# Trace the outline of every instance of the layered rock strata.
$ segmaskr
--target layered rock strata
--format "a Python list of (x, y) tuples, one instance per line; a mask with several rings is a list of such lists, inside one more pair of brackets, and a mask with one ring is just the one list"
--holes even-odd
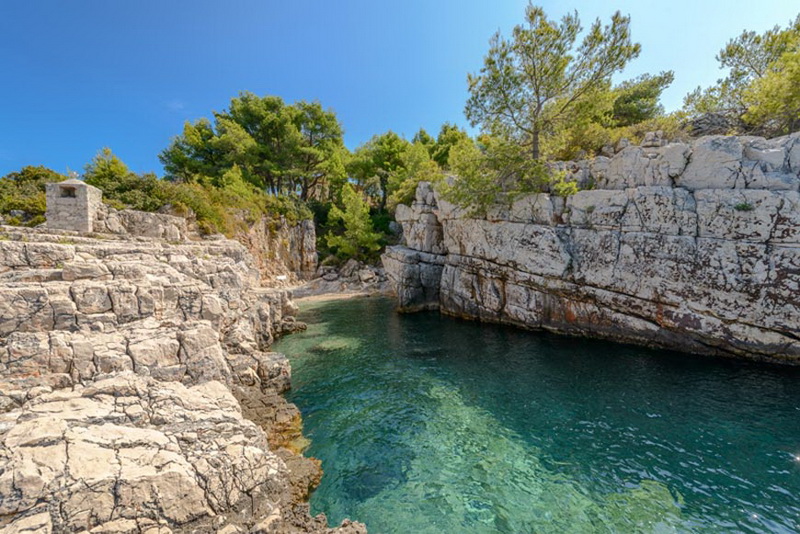
[(287, 290), (261, 289), (258, 269), (245, 247), (231, 240), (181, 241), (107, 234), (81, 235), (65, 231), (0, 228), (0, 531), (10, 533), (183, 533), (364, 532), (361, 525), (348, 523), (330, 530), (323, 515), (312, 519), (303, 500), (319, 476), (318, 464), (295, 454), (301, 442), (299, 412), (280, 395), (290, 384), (290, 369), (285, 356), (268, 351), (274, 336), (303, 327), (292, 318), (296, 309)]
[(743, 357), (789, 363), (800, 363), (800, 133), (768, 141), (760, 137), (703, 137), (689, 144), (625, 148), (613, 156), (560, 166), (586, 189), (566, 199), (543, 193), (522, 198), (509, 207), (496, 207), (484, 218), (471, 218), (441, 198), (428, 184), (420, 184), (412, 207), (400, 206), (395, 214), (404, 227), (405, 245), (388, 249), (382, 260), (395, 287), (401, 309), (435, 308), (452, 315), (570, 334), (676, 349), (694, 353)]
[[(302, 220), (291, 223), (283, 216), (274, 218), (263, 216), (245, 225), (235, 234), (234, 239), (243, 244), (251, 254), (254, 265), (259, 271), (262, 285), (272, 287), (291, 287), (301, 281), (311, 279), (317, 268), (316, 235), (313, 220)], [(150, 237), (172, 242), (184, 241), (189, 239), (200, 240), (200, 235), (192, 216), (188, 218), (162, 213), (143, 212), (129, 209), (117, 210), (101, 203), (97, 208), (93, 223), (94, 231), (130, 237)], [(251, 215), (243, 212), (238, 215), (241, 221), (247, 220)], [(215, 236), (220, 240), (224, 236)]]

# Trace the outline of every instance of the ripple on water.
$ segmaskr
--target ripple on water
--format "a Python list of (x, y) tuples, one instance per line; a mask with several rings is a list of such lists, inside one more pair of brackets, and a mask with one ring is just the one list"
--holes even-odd
[(798, 530), (800, 479), (800, 426), (796, 416), (800, 395), (798, 371), (705, 359), (597, 342), (584, 341), (452, 320), (433, 314), (397, 315), (390, 300), (372, 298), (316, 303), (300, 315), (310, 329), (283, 339), (276, 348), (292, 359), (294, 388), (290, 396), (304, 414), (306, 432), (312, 443), (308, 453), (322, 460), (326, 476), (312, 498), (313, 512), (325, 512), (333, 524), (348, 516), (365, 522), (373, 534), (395, 532), (443, 533), (548, 532), (792, 532)]

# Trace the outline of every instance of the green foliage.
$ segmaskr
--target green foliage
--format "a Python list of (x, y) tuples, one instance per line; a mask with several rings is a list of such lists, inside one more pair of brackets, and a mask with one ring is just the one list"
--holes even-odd
[(467, 210), (470, 216), (483, 216), (493, 204), (508, 205), (517, 197), (524, 194), (543, 190), (549, 182), (549, 172), (543, 163), (532, 159), (520, 145), (498, 138), (482, 135), (479, 145), (469, 140), (463, 140), (450, 149), (449, 167), (457, 176), (452, 184), (442, 184), (442, 192), (447, 200)]
[(336, 205), (332, 206), (328, 216), (328, 223), (334, 223), (341, 222), (344, 230), (340, 233), (329, 232), (326, 236), (326, 241), (329, 247), (336, 250), (340, 257), (367, 259), (380, 248), (380, 235), (374, 231), (370, 217), (370, 211), (368, 205), (349, 183), (342, 188), (342, 196), (343, 210)]
[(380, 209), (385, 209), (389, 196), (392, 192), (389, 180), (390, 175), (403, 167), (403, 155), (412, 144), (393, 132), (389, 131), (383, 134), (374, 136), (368, 141), (356, 149), (349, 162), (347, 168), (349, 175), (368, 196), (376, 198)]
[(441, 169), (431, 158), (427, 148), (421, 143), (413, 143), (401, 155), (401, 164), (389, 174), (388, 187), (392, 192), (388, 199), (388, 206), (391, 211), (399, 204), (407, 204), (412, 201), (418, 184), (423, 181), (435, 183), (441, 181), (443, 177)]
[(416, 133), (412, 139), (412, 144), (421, 144), (427, 148), (430, 151), (437, 141), (423, 128), (419, 128), (421, 129)]
[(784, 29), (778, 26), (759, 34), (753, 31), (745, 31), (727, 43), (717, 56), (721, 68), (728, 69), (727, 77), (718, 80), (716, 85), (703, 89), (698, 87), (684, 98), (684, 110), (690, 117), (712, 112), (721, 113), (733, 118), (743, 119), (749, 129), (768, 135), (781, 134), (798, 127), (798, 104), (800, 93), (797, 83), (800, 40), (800, 15)]
[[(4, 217), (6, 224), (15, 225), (35, 226), (44, 222), (46, 210), (45, 184), (62, 181), (68, 178), (43, 166), (26, 166), (19, 171), (10, 173), (0, 179), (0, 212)], [(10, 212), (22, 212), (17, 216), (12, 216)]]
[(128, 168), (109, 148), (105, 146), (85, 168), (84, 179), (86, 183), (102, 190), (105, 201), (116, 208), (127, 207), (133, 209), (145, 211), (155, 211), (164, 205), (161, 181), (153, 174), (138, 175), (132, 172)]
[(743, 99), (748, 108), (743, 117), (746, 122), (768, 135), (778, 135), (790, 133), (800, 129), (800, 32), (799, 32), (791, 49), (783, 53), (768, 69), (763, 76), (757, 79), (744, 91)]
[(313, 198), (320, 200), (332, 198), (344, 182), (347, 151), (342, 141), (343, 131), (334, 111), (323, 109), (320, 103), (299, 101), (289, 106), (278, 96), (259, 96), (243, 91), (238, 97), (232, 99), (228, 110), (214, 113), (214, 122), (202, 119), (192, 124), (186, 123), (183, 131), (159, 157), (165, 168), (168, 179), (178, 182), (196, 183), (209, 178), (218, 182), (234, 165), (238, 167), (244, 181), (264, 191), (278, 194), (298, 196), (304, 201)]
[(448, 170), (450, 149), (463, 140), (469, 140), (468, 134), (462, 129), (455, 125), (448, 123), (444, 123), (441, 127), (435, 143), (431, 146), (430, 151), (431, 158), (443, 169)]
[(175, 213), (183, 214), (194, 213), (199, 227), (204, 233), (223, 233), (231, 235), (244, 229), (264, 215), (273, 217), (282, 216), (291, 222), (312, 217), (311, 211), (297, 198), (267, 195), (245, 180), (242, 170), (235, 164), (216, 177), (198, 176), (191, 182), (177, 182), (159, 179), (153, 174), (139, 175), (130, 171), (124, 163), (107, 148), (103, 148), (85, 168), (85, 182), (102, 190), (105, 202), (118, 209), (128, 208), (145, 211), (156, 211), (169, 205)]
[(754, 210), (754, 206), (753, 205), (746, 202), (742, 202), (735, 205), (734, 208), (737, 211), (742, 211), (746, 212)]
[(612, 112), (612, 125), (617, 126), (631, 126), (663, 115), (663, 107), (659, 102), (662, 92), (674, 81), (674, 74), (671, 70), (655, 75), (645, 74), (634, 79), (622, 83), (613, 90), (615, 97)]
[[(561, 197), (568, 197), (577, 193), (578, 189), (577, 183), (572, 181), (567, 181), (565, 173), (560, 172), (554, 174), (551, 179), (549, 185), (550, 191), (555, 195)], [(592, 206), (592, 211), (595, 209)]]
[(473, 125), (481, 125), (485, 131), (508, 138), (529, 149), (533, 159), (540, 158), (540, 135), (554, 132), (565, 123), (573, 119), (576, 111), (591, 98), (598, 89), (607, 89), (611, 75), (623, 69), (628, 61), (638, 56), (641, 47), (630, 40), (629, 19), (618, 12), (612, 16), (610, 25), (603, 26), (598, 18), (589, 28), (580, 44), (576, 43), (581, 27), (577, 13), (567, 15), (558, 23), (548, 20), (542, 8), (529, 4), (526, 10), (526, 24), (515, 26), (510, 40), (506, 40), (498, 33), (491, 39), (489, 51), (479, 75), (468, 75), (470, 97), (464, 111)]
[(628, 126), (621, 127), (605, 126), (599, 122), (589, 121), (574, 124), (555, 135), (547, 138), (542, 149), (553, 159), (565, 161), (570, 161), (598, 155), (605, 146), (614, 146), (623, 138), (627, 139), (634, 144), (640, 144), (647, 132), (661, 131), (666, 139), (673, 141), (688, 141), (688, 134), (683, 130), (684, 115), (678, 112), (653, 118)]

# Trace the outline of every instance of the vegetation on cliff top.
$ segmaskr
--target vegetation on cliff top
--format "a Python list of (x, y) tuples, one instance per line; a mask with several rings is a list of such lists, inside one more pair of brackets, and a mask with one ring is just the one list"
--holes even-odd
[(800, 14), (785, 27), (776, 26), (760, 34), (752, 31), (744, 31), (722, 48), (716, 58), (722, 68), (728, 69), (728, 75), (712, 86), (704, 89), (699, 87), (684, 98), (684, 110), (690, 115), (700, 115), (706, 113), (718, 113), (730, 119), (732, 124), (738, 125), (738, 133), (753, 133), (766, 136), (785, 134), (800, 129)]
[[(444, 123), (435, 137), (421, 128), (410, 141), (391, 130), (374, 136), (351, 152), (343, 143), (343, 127), (334, 112), (313, 101), (288, 103), (276, 96), (258, 96), (246, 91), (231, 99), (229, 107), (207, 119), (184, 123), (182, 132), (159, 154), (167, 176), (134, 173), (108, 149), (102, 149), (86, 167), (83, 178), (103, 191), (106, 202), (115, 207), (193, 213), (202, 231), (232, 234), (261, 217), (284, 217), (290, 221), (313, 217), (317, 225), (321, 255), (375, 257), (375, 249), (394, 240), (390, 225), (395, 205), (412, 202), (417, 183), (424, 180), (438, 183), (450, 200), (477, 213), (484, 213), (493, 202), (509, 202), (525, 192), (548, 191), (566, 197), (578, 188), (550, 169), (546, 161), (576, 159), (606, 153), (623, 137), (637, 143), (648, 131), (662, 130), (667, 139), (686, 138), (683, 123), (705, 113), (723, 114), (738, 128), (730, 133), (780, 134), (800, 128), (800, 16), (785, 28), (778, 26), (762, 34), (745, 31), (722, 48), (717, 59), (730, 73), (714, 86), (688, 94), (682, 111), (666, 114), (659, 100), (674, 78), (671, 70), (614, 83), (611, 78), (641, 51), (630, 35), (630, 18), (615, 12), (607, 25), (597, 19), (585, 30), (576, 12), (556, 21), (548, 19), (544, 10), (531, 4), (526, 8), (524, 21), (507, 38), (498, 33), (492, 38), (480, 73), (468, 75), (469, 98), (464, 109), (467, 117), (481, 132), (474, 138), (455, 125)], [(39, 224), (44, 219), (44, 183), (66, 177), (44, 167), (26, 167), (0, 180), (0, 212), (8, 224)], [(445, 172), (460, 177), (456, 180), (444, 180)]]

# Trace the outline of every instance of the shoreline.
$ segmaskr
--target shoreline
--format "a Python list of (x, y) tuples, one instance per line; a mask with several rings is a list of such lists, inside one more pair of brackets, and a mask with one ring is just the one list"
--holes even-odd
[(364, 525), (346, 520), (338, 527), (329, 525), (323, 513), (312, 518), (307, 498), (321, 475), (318, 461), (298, 453), (302, 445), (302, 421), (298, 409), (283, 396), (291, 386), (291, 370), (286, 356), (270, 351), (275, 338), (300, 329), (290, 291), (263, 287), (252, 256), (240, 243), (230, 240), (169, 241), (134, 236), (89, 235), (3, 226), (5, 239), (0, 241), (0, 349), (5, 361), (0, 371), (0, 490), (0, 531), (42, 534), (92, 531), (112, 533), (181, 534), (192, 532), (239, 534), (284, 531), (319, 534), (365, 533)]

